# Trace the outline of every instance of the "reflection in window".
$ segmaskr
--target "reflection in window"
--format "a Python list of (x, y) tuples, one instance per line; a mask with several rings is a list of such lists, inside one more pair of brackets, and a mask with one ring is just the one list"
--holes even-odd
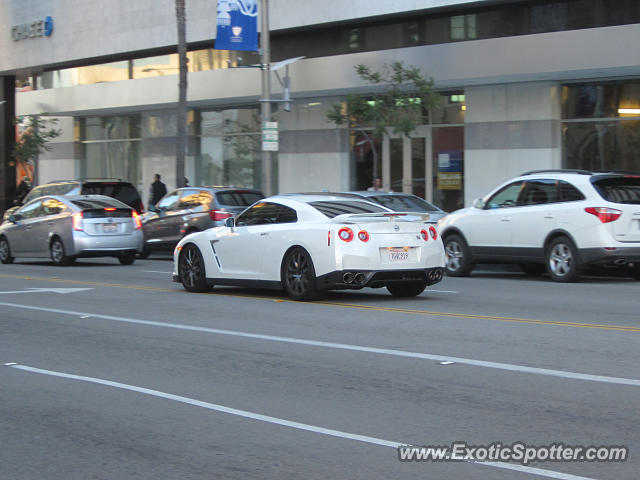
[(476, 14), (470, 14), (468, 15), (459, 15), (450, 17), (450, 36), (451, 40), (467, 40), (476, 38)]

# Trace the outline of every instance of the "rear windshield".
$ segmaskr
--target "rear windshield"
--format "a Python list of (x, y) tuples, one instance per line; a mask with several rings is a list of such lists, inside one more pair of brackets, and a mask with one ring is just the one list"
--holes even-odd
[(100, 183), (86, 183), (83, 185), (82, 192), (83, 195), (105, 195), (117, 199), (130, 206), (137, 207), (140, 202), (140, 197), (136, 189), (132, 184), (124, 182), (104, 182)]
[(50, 195), (60, 195), (75, 194), (80, 193), (73, 190), (78, 188), (78, 184), (72, 183), (63, 183), (59, 184), (44, 185), (38, 186), (31, 190), (28, 195), (24, 198), (23, 203), (27, 203), (33, 199), (41, 196)]
[(439, 212), (438, 208), (419, 198), (407, 195), (375, 195), (367, 198), (388, 208), (394, 211), (401, 212)]
[(357, 201), (316, 201), (314, 202), (309, 202), (309, 204), (329, 218), (333, 218), (339, 215), (346, 214), (377, 213), (380, 212), (387, 212), (388, 210), (365, 202)]
[(129, 207), (123, 203), (115, 199), (82, 199), (80, 200), (72, 200), (73, 204), (82, 209), (93, 209), (116, 208), (122, 208), (129, 209)]
[(598, 193), (606, 200), (611, 202), (623, 204), (640, 204), (640, 176), (636, 177), (624, 177), (608, 178), (594, 181), (593, 184)]
[(264, 198), (263, 194), (261, 193), (245, 191), (227, 191), (216, 193), (216, 196), (218, 204), (226, 206), (230, 206), (247, 207)]

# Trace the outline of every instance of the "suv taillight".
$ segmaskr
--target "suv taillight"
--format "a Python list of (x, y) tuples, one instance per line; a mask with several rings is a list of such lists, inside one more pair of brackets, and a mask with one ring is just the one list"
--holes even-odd
[(615, 209), (604, 207), (589, 207), (584, 209), (585, 211), (599, 218), (602, 223), (607, 223), (612, 222), (618, 219), (621, 215), (622, 211)]
[(218, 210), (212, 210), (208, 212), (211, 219), (211, 220), (216, 221), (224, 221), (224, 220), (233, 216), (233, 214), (229, 212), (226, 212)]

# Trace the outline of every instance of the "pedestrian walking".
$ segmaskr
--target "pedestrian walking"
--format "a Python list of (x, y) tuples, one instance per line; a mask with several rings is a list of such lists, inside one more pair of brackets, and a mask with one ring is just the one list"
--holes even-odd
[(150, 210), (155, 210), (155, 206), (159, 201), (167, 192), (166, 186), (161, 180), (161, 175), (156, 173), (154, 176), (154, 181), (151, 185), (148, 204)]

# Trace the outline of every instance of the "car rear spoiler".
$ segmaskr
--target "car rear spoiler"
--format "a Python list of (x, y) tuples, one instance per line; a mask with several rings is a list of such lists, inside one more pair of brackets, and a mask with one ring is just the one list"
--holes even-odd
[(331, 220), (332, 223), (348, 224), (352, 224), (375, 221), (401, 221), (410, 222), (419, 221), (428, 222), (430, 218), (430, 214), (417, 212), (379, 212), (375, 213), (368, 213), (346, 214), (338, 215)]

